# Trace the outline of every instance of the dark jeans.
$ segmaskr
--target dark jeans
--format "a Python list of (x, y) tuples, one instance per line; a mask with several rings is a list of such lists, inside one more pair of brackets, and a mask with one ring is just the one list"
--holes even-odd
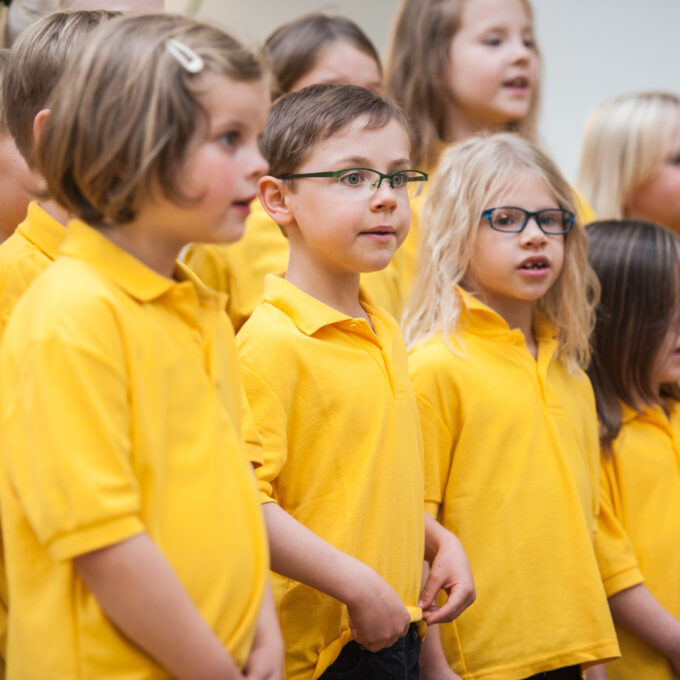
[(344, 646), (334, 663), (320, 676), (319, 680), (418, 680), (419, 676), (418, 660), (421, 643), (415, 624), (411, 624), (407, 635), (399, 639), (394, 645), (374, 653), (362, 648), (354, 640)]
[(582, 677), (581, 672), (581, 667), (577, 665), (573, 666), (565, 667), (537, 674), (525, 680), (581, 680)]

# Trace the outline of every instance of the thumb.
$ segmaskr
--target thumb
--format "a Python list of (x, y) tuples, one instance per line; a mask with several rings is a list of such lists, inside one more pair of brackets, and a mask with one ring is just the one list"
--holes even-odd
[(429, 573), (425, 583), (422, 588), (417, 605), (423, 609), (427, 609), (432, 605), (437, 594), (440, 588), (440, 586), (435, 577), (434, 578), (432, 569)]

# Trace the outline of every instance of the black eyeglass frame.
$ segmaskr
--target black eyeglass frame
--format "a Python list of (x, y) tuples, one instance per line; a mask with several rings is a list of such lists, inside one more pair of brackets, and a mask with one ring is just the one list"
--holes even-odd
[[(533, 212), (525, 210), (516, 206), (497, 206), (483, 211), (481, 217), (487, 220), (490, 227), (496, 231), (503, 233), (521, 233), (525, 228), (531, 218), (533, 218), (541, 231), (548, 236), (559, 235), (565, 235), (572, 230), (575, 219), (575, 215), (570, 211), (558, 208), (545, 209)], [(492, 222), (492, 214), (494, 210), (517, 210), (524, 214), (524, 219), (521, 225), (518, 229), (500, 229), (494, 226)], [(563, 217), (562, 224), (566, 215), (567, 221), (567, 227), (560, 231), (546, 231), (541, 224), (540, 215), (547, 212), (560, 213)]]
[(387, 180), (392, 190), (394, 190), (394, 178), (399, 175), (406, 173), (417, 173), (417, 177), (407, 177), (406, 182), (423, 182), (428, 180), (428, 174), (419, 170), (405, 169), (386, 174), (371, 168), (356, 167), (339, 170), (308, 173), (299, 173), (278, 175), (278, 179), (285, 180), (289, 180), (303, 178), (333, 178), (340, 179), (344, 173), (355, 171), (366, 171), (378, 174), (379, 178), (370, 184), (374, 186), (376, 191), (380, 188), (383, 180)]

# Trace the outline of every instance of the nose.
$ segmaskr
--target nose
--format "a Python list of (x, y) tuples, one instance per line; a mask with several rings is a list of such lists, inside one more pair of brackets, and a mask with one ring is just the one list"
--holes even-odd
[(532, 47), (526, 44), (526, 38), (522, 36), (517, 36), (513, 42), (513, 61), (516, 63), (526, 63), (534, 59), (535, 53)]
[(247, 163), (247, 175), (248, 179), (257, 180), (269, 171), (269, 165), (265, 158), (262, 155), (257, 145), (255, 145), (249, 154), (249, 157)]
[(545, 243), (547, 240), (547, 236), (541, 229), (538, 224), (536, 216), (532, 216), (528, 221), (525, 227), (521, 233), (521, 240), (522, 244), (531, 245)]
[(390, 210), (397, 206), (397, 195), (387, 179), (382, 178), (382, 180), (377, 188), (372, 192), (371, 199), (371, 207), (375, 210)]

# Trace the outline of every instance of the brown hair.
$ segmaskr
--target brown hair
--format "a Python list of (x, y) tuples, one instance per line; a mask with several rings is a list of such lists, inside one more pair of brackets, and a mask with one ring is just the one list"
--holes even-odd
[(594, 389), (601, 430), (601, 444), (606, 453), (622, 427), (621, 403), (638, 410), (647, 405), (663, 404), (663, 397), (680, 401), (680, 387), (676, 384), (663, 385), (661, 394), (655, 393), (653, 379), (655, 364), (668, 332), (680, 312), (680, 239), (674, 233), (660, 226), (637, 220), (610, 220), (591, 223), (587, 228), (590, 241), (589, 260), (600, 280), (601, 296), (596, 311), (596, 323), (592, 338), (592, 358), (588, 371)]
[(39, 20), (24, 30), (12, 47), (4, 72), (2, 90), (7, 125), (20, 152), (30, 167), (34, 167), (34, 146), (33, 125), (36, 114), (44, 108), (65, 67), (67, 59), (98, 25), (109, 20), (119, 13), (102, 11), (55, 12)]
[(319, 84), (283, 96), (273, 105), (260, 144), (262, 153), (270, 166), (269, 174), (275, 177), (294, 173), (310, 154), (316, 144), (333, 136), (359, 118), (366, 117), (366, 129), (380, 129), (394, 119), (408, 132), (406, 121), (398, 105), (367, 90), (356, 86)]
[(9, 50), (0, 47), (0, 134), (6, 134), (8, 131), (5, 110), (4, 98), (2, 95), (2, 85), (3, 75), (6, 63), (9, 56)]
[[(413, 163), (431, 170), (436, 163), (442, 143), (446, 141), (460, 141), (446, 139), (445, 128), (448, 106), (447, 97), (448, 88), (446, 77), (449, 70), (450, 44), (460, 26), (463, 7), (466, 0), (402, 0), (394, 25), (386, 62), (386, 93), (402, 106), (408, 117), (414, 142)], [(507, 128), (533, 140), (536, 134), (539, 93), (536, 87), (530, 113), (523, 121), (508, 123)], [(522, 0), (531, 18), (532, 14), (528, 0)]]
[[(512, 187), (522, 173), (531, 173), (542, 180), (560, 208), (576, 213), (571, 188), (551, 159), (534, 144), (516, 133), (498, 133), (471, 137), (448, 148), (443, 152), (422, 207), (422, 221), (428, 228), (423, 232), (418, 271), (413, 291), (405, 310), (403, 326), (405, 337), (409, 345), (441, 332), (446, 342), (459, 324), (463, 302), (455, 292), (455, 285), (462, 285), (471, 261), (482, 212), (489, 207), (489, 200)], [(589, 338), (594, 322), (594, 308), (597, 292), (597, 281), (587, 261), (587, 234), (577, 216), (572, 229), (564, 238), (564, 261), (559, 277), (550, 289), (536, 304), (536, 310), (555, 325), (560, 357), (569, 368), (585, 367), (589, 359)], [(589, 301), (588, 288), (592, 294)]]
[[(100, 27), (93, 38), (70, 61), (63, 78), (54, 93), (51, 110), (40, 138), (37, 153), (38, 166), (47, 182), (49, 194), (70, 212), (93, 224), (129, 222), (134, 219), (140, 207), (154, 191), (159, 190), (170, 200), (180, 203), (189, 200), (181, 193), (179, 172), (189, 145), (197, 133), (208, 125), (207, 115), (200, 101), (205, 74), (215, 74), (246, 82), (262, 80), (264, 71), (256, 57), (233, 38), (215, 27), (183, 17), (164, 14), (122, 16)], [(184, 49), (199, 58), (200, 72), (190, 72), (170, 49), (177, 45), (170, 40), (179, 41)]]
[(344, 41), (373, 58), (380, 72), (381, 68), (380, 58), (374, 46), (359, 26), (347, 18), (319, 13), (312, 13), (282, 25), (273, 32), (266, 40), (263, 49), (263, 54), (271, 69), (274, 77), (272, 81), (272, 100), (290, 91), (294, 83), (313, 69), (321, 51), (330, 44), (337, 41)]

